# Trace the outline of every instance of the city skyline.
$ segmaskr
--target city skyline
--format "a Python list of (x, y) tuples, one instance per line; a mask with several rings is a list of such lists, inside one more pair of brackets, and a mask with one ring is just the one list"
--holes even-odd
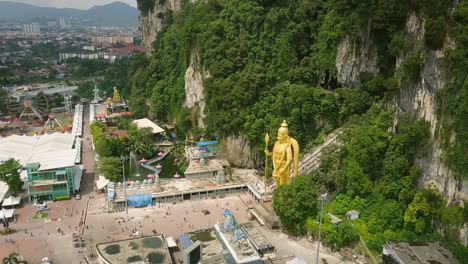
[(94, 6), (97, 6), (109, 4), (113, 2), (122, 2), (136, 8), (137, 6), (136, 0), (82, 0), (78, 1), (72, 0), (0, 0), (0, 2), (8, 2), (23, 3), (41, 7), (69, 8), (73, 8), (82, 9), (86, 10)]

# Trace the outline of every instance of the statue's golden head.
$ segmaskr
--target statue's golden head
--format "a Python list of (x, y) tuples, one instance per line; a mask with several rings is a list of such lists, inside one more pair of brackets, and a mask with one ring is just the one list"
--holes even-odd
[(278, 135), (277, 139), (282, 142), (286, 140), (289, 136), (288, 125), (286, 122), (286, 120), (283, 120), (283, 122), (278, 130)]

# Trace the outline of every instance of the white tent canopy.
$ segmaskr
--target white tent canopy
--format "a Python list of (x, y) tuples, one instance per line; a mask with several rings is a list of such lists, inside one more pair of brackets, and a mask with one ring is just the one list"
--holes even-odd
[(138, 119), (133, 121), (138, 127), (139, 128), (143, 128), (147, 127), (152, 129), (153, 134), (156, 134), (161, 133), (165, 131), (164, 129), (160, 127), (152, 121), (147, 118), (142, 118), (144, 119)]
[(3, 207), (7, 206), (11, 206), (18, 205), (21, 201), (21, 197), (15, 197), (11, 196), (7, 198), (3, 201), (2, 205)]
[(15, 210), (16, 209), (5, 209), (3, 208), (0, 212), (0, 218), (1, 220), (11, 218), (14, 216)]
[(110, 181), (103, 176), (99, 176), (99, 180), (97, 181), (96, 182), (96, 186), (98, 190), (102, 189), (107, 186), (107, 185)]

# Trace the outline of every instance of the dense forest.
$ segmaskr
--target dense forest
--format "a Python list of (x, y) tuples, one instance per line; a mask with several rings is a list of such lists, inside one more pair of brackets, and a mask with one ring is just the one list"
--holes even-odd
[[(419, 82), (428, 51), (441, 50), (448, 40), (456, 40), (452, 48), (444, 49), (445, 87), (436, 93), (438, 117), (441, 121), (440, 135), (446, 160), (455, 177), (468, 178), (468, 82), (466, 78), (468, 33), (468, 3), (464, 1), (440, 0), (415, 1), (393, 0), (255, 0), (209, 0), (193, 3), (186, 1), (179, 12), (168, 11), (155, 14), (164, 25), (153, 44), (154, 51), (151, 57), (136, 56), (125, 62), (126, 72), (117, 67), (105, 77), (115, 83), (130, 100), (131, 109), (137, 117), (149, 116), (162, 122), (174, 123), (180, 136), (195, 131), (209, 138), (222, 139), (232, 134), (245, 136), (258, 151), (264, 148), (262, 140), (266, 132), (274, 132), (283, 119), (287, 119), (292, 134), (306, 150), (320, 143), (325, 135), (337, 128), (343, 128), (341, 148), (327, 150), (319, 170), (306, 178), (298, 177), (289, 185), (275, 190), (275, 208), (287, 232), (299, 235), (316, 233), (317, 203), (300, 203), (295, 206), (284, 206), (290, 199), (313, 195), (327, 191), (334, 194), (325, 210), (342, 217), (347, 210), (358, 208), (362, 215), (358, 222), (334, 228), (326, 218), (324, 229), (325, 243), (336, 250), (361, 236), (373, 253), (378, 254), (386, 240), (440, 240), (466, 263), (468, 250), (456, 242), (457, 227), (468, 221), (468, 206), (456, 205), (446, 207), (447, 203), (434, 189), (417, 190), (416, 183), (422, 172), (414, 163), (415, 157), (427, 155), (430, 135), (428, 122), (406, 115), (396, 117), (394, 106), (390, 102), (395, 93)], [(346, 37), (359, 44), (363, 34), (368, 35), (376, 49), (377, 72), (361, 72), (358, 82), (346, 88), (338, 82), (335, 61), (339, 42)], [(185, 97), (184, 75), (195, 52), (197, 70), (209, 72), (203, 83), (206, 105), (204, 115), (205, 129), (197, 128), (194, 119), (197, 109), (182, 108)], [(410, 13), (424, 19), (424, 39), (418, 42), (405, 31)], [(143, 15), (151, 15), (153, 5), (162, 5), (166, 1), (138, 0)], [(437, 233), (433, 223), (440, 223)], [(306, 193), (303, 186), (310, 186)]]
[[(455, 49), (447, 51), (448, 84), (439, 94), (439, 112), (444, 116), (446, 149), (450, 167), (461, 175), (466, 175), (467, 161), (463, 158), (468, 145), (466, 134), (468, 130), (468, 100), (465, 69), (467, 65), (466, 52), (467, 39), (466, 32), (468, 5), (462, 1), (453, 11), (456, 1), (444, 0), (418, 1), (389, 0), (345, 1), (341, 0), (323, 1), (276, 1), (270, 0), (248, 1), (237, 0), (231, 1), (209, 0), (194, 4), (186, 3), (180, 12), (174, 13), (170, 11), (156, 14), (165, 25), (154, 43), (154, 54), (150, 59), (136, 58), (137, 70), (132, 69), (128, 85), (134, 110), (138, 115), (145, 115), (149, 112), (153, 117), (163, 121), (174, 122), (187, 130), (191, 129), (190, 110), (181, 107), (184, 97), (184, 75), (189, 63), (191, 51), (195, 50), (199, 58), (198, 69), (207, 69), (212, 77), (204, 80), (204, 91), (207, 103), (205, 111), (206, 135), (220, 138), (233, 133), (242, 134), (259, 147), (265, 131), (273, 130), (282, 119), (288, 119), (293, 134), (303, 146), (313, 144), (321, 133), (329, 131), (346, 123), (351, 116), (365, 113), (372, 104), (387, 100), (394, 91), (419, 80), (425, 49), (438, 49), (442, 47), (446, 36), (457, 39)], [(344, 89), (337, 83), (335, 62), (336, 50), (339, 41), (345, 36), (358, 41), (363, 30), (369, 32), (377, 48), (378, 74), (362, 73), (358, 84), (350, 89)], [(412, 47), (410, 38), (405, 35), (405, 22), (410, 13), (415, 13), (425, 18), (424, 47)], [(153, 0), (140, 0), (139, 7), (146, 14), (152, 5), (164, 4)], [(396, 69), (396, 58), (402, 54), (407, 54), (400, 67)], [(456, 140), (448, 145), (452, 132), (456, 132)]]

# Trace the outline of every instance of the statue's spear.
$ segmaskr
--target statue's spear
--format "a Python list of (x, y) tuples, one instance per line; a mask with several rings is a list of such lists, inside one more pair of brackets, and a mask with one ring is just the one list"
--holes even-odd
[(264, 183), (267, 184), (268, 182), (268, 173), (267, 175), (268, 169), (268, 156), (267, 154), (268, 150), (268, 146), (270, 138), (268, 133), (266, 133), (265, 138), (265, 164)]

